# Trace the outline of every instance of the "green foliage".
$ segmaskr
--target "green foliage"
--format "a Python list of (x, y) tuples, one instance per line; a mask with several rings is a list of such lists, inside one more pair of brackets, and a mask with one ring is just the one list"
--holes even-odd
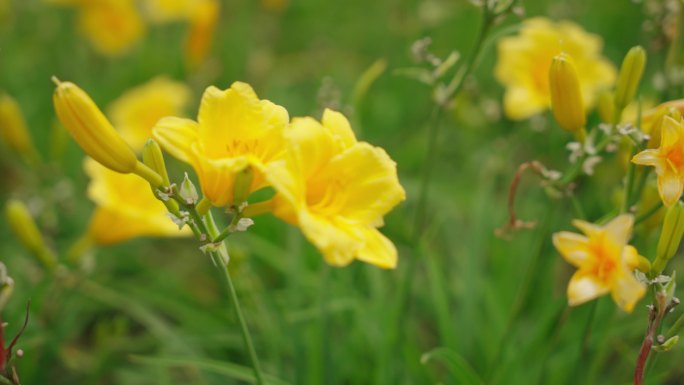
[[(76, 32), (74, 11), (35, 0), (10, 0), (10, 17), (0, 17), (0, 88), (19, 101), (39, 151), (51, 161), (33, 170), (0, 149), (0, 203), (14, 197), (26, 202), (50, 245), (62, 258), (86, 228), (93, 205), (86, 197), (81, 149), (60, 135), (51, 103), (52, 75), (77, 82), (103, 107), (129, 88), (162, 73), (191, 84), (196, 102), (209, 84), (225, 87), (237, 79), (251, 83), (260, 96), (288, 106), (293, 116), (319, 115), (327, 105), (347, 112), (359, 136), (385, 148), (395, 160), (409, 200), (387, 217), (382, 231), (398, 245), (400, 266), (390, 272), (359, 263), (343, 269), (329, 267), (296, 229), (269, 217), (258, 217), (249, 232), (230, 237), (231, 272), (269, 384), (629, 384), (648, 316), (643, 301), (630, 316), (622, 313), (606, 298), (569, 310), (564, 288), (572, 271), (552, 247), (550, 233), (569, 228), (572, 210), (569, 202), (548, 197), (532, 177), (522, 179), (516, 208), (521, 217), (538, 222), (534, 229), (518, 231), (510, 240), (495, 237), (495, 230), (506, 223), (508, 187), (519, 164), (534, 159), (558, 170), (566, 165), (566, 132), (506, 120), (499, 115), (502, 90), (491, 76), (496, 48), (489, 43), (454, 108), (442, 119), (421, 240), (415, 242), (413, 224), (425, 159), (432, 98), (430, 87), (396, 72), (417, 66), (410, 56), (411, 43), (428, 35), (433, 39), (432, 51), (442, 59), (457, 51), (439, 73), (458, 67), (472, 45), (478, 26), (478, 9), (466, 0), (350, 1), (291, 0), (282, 11), (265, 10), (259, 1), (226, 0), (208, 63), (197, 72), (187, 72), (182, 63), (183, 25), (152, 26), (143, 43), (121, 58), (107, 59), (96, 54)], [(0, 221), (0, 257), (16, 284), (2, 315), (9, 337), (21, 328), (26, 303), (31, 300), (31, 320), (18, 345), (24, 355), (15, 360), (23, 385), (46, 384), (243, 384), (253, 380), (236, 319), (210, 259), (200, 253), (192, 240), (140, 239), (94, 251), (88, 271), (74, 275), (48, 274), (12, 236), (6, 223)], [(537, 0), (524, 3), (528, 14), (572, 19), (605, 38), (607, 56), (617, 63), (628, 48), (639, 43), (647, 47), (651, 36), (639, 30), (646, 17), (641, 3)], [(665, 353), (655, 353), (648, 375), (648, 384), (671, 384), (684, 375), (682, 343)], [(597, 219), (611, 208), (611, 194), (579, 193), (589, 219)], [(170, 180), (181, 180), (186, 167), (167, 158)], [(604, 191), (609, 182), (586, 181), (593, 191)], [(513, 16), (499, 30), (514, 31), (518, 20)], [(655, 47), (654, 65), (666, 55)], [(682, 259), (674, 256), (674, 268), (682, 271)]]

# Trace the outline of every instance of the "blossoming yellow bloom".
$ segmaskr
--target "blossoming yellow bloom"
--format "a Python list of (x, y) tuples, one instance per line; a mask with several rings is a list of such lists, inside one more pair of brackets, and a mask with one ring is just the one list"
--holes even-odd
[(288, 170), (273, 170), (266, 174), (278, 193), (274, 199), (274, 214), (287, 222), (298, 225), (306, 236), (322, 253), (328, 263), (338, 266), (348, 265), (354, 258), (386, 268), (396, 267), (397, 252), (393, 243), (378, 231), (384, 215), (405, 198), (405, 193), (398, 180), (395, 164), (383, 149), (357, 141), (346, 118), (338, 112), (326, 110), (320, 123), (311, 118), (299, 118), (293, 120), (287, 134), (292, 143)]
[(159, 119), (168, 116), (181, 116), (191, 96), (189, 88), (182, 83), (171, 80), (165, 77), (157, 77), (142, 85), (130, 90), (109, 105), (109, 115), (113, 124), (127, 143), (137, 152), (141, 151), (147, 139), (151, 137), (152, 129)]
[(620, 215), (604, 226), (600, 226), (579, 220), (574, 220), (573, 225), (581, 230), (585, 235), (563, 231), (553, 234), (553, 244), (566, 261), (578, 268), (577, 272), (573, 275), (569, 283), (567, 291), (569, 305), (573, 306), (581, 304), (610, 292), (613, 299), (619, 307), (628, 312), (632, 311), (637, 301), (645, 295), (645, 285), (639, 282), (632, 273), (639, 264), (640, 256), (635, 248), (627, 244), (634, 222), (632, 215)]
[(289, 117), (285, 109), (267, 100), (260, 100), (249, 85), (241, 82), (234, 82), (228, 90), (221, 90), (212, 86), (207, 88), (202, 98), (197, 121), (172, 117), (163, 118), (153, 129), (153, 137), (165, 150), (177, 158), (192, 165), (198, 175), (204, 196), (217, 206), (231, 205), (233, 201), (233, 191), (236, 175), (249, 167), (253, 168), (254, 176), (249, 191), (254, 191), (265, 186), (264, 173), (267, 167), (273, 167), (277, 164), (284, 164), (286, 146), (284, 131), (287, 126)]
[(657, 175), (658, 187), (661, 198), (665, 205), (669, 207), (675, 204), (681, 196), (684, 188), (684, 126), (681, 121), (676, 121), (668, 116), (664, 116), (661, 128), (661, 137), (660, 146), (656, 149), (647, 149), (635, 155), (632, 160), (633, 163), (648, 166), (654, 166)]
[(148, 183), (136, 175), (118, 173), (106, 168), (89, 157), (84, 162), (84, 169), (91, 179), (88, 189), (88, 197), (97, 204), (88, 229), (89, 236), (98, 244), (107, 245), (117, 243), (140, 236), (181, 236), (190, 235), (187, 226), (181, 231), (166, 215), (167, 211), (163, 203), (155, 198)]
[(88, 39), (96, 50), (104, 55), (115, 56), (122, 54), (143, 37), (145, 26), (133, 0), (88, 0), (80, 3), (79, 25), (81, 33)]
[(546, 18), (536, 17), (524, 21), (519, 35), (500, 39), (498, 46), (498, 60), (495, 70), (495, 76), (506, 88), (504, 99), (505, 114), (511, 119), (520, 120), (528, 118), (548, 108), (550, 101), (548, 71), (553, 57), (561, 52), (565, 52), (573, 57), (579, 78), (583, 99), (587, 108), (593, 104), (597, 91), (610, 86), (615, 82), (616, 74), (614, 66), (600, 55), (602, 43), (600, 37), (588, 33), (574, 23), (566, 21), (555, 23)]

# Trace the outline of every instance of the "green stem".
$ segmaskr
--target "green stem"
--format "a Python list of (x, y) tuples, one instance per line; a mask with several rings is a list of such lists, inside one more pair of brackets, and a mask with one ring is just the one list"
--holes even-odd
[[(625, 193), (624, 200), (621, 212), (624, 213), (629, 212), (631, 204), (632, 198), (632, 192), (634, 183), (635, 169), (635, 165), (629, 160), (628, 165), (627, 177), (625, 185)], [(630, 154), (631, 152), (630, 160), (635, 154), (634, 147), (632, 144), (630, 147)]]
[(635, 225), (640, 223), (647, 219), (654, 214), (661, 208), (663, 207), (663, 205), (662, 201), (659, 201), (658, 203), (654, 205), (648, 210), (644, 213), (637, 217), (635, 221)]
[(228, 268), (228, 266), (220, 256), (215, 256), (214, 260), (221, 263), (219, 265), (226, 283), (230, 299), (233, 306), (239, 322), (244, 342), (249, 354), (257, 385), (265, 385), (261, 371), (259, 360), (254, 347), (249, 330), (243, 315), (239, 302), (236, 291), (231, 278)]

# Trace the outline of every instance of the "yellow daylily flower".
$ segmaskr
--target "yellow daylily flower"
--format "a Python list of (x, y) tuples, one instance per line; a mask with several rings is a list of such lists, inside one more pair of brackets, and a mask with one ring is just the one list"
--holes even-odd
[(233, 205), (233, 190), (236, 176), (250, 166), (254, 174), (249, 193), (267, 185), (263, 175), (267, 167), (274, 168), (278, 164), (284, 165), (286, 145), (284, 134), (289, 119), (287, 111), (282, 107), (267, 100), (260, 100), (249, 84), (235, 81), (228, 90), (221, 90), (212, 86), (207, 88), (202, 98), (197, 121), (169, 116), (159, 121), (153, 130), (153, 137), (165, 150), (175, 157), (193, 166), (199, 178), (203, 193), (215, 206)]
[(142, 18), (133, 0), (89, 0), (80, 3), (79, 25), (81, 33), (88, 39), (96, 50), (104, 55), (115, 56), (122, 54), (142, 38), (145, 28)]
[(149, 185), (145, 180), (135, 175), (118, 173), (108, 169), (90, 158), (86, 158), (84, 162), (84, 168), (91, 180), (87, 190), (89, 198), (98, 205), (91, 218), (88, 231), (90, 238), (97, 244), (108, 245), (122, 242), (140, 236), (186, 236), (190, 234), (187, 226), (180, 230), (167, 216), (167, 210), (163, 203), (154, 197)]
[(113, 124), (127, 143), (137, 152), (141, 151), (147, 139), (151, 137), (152, 129), (159, 119), (168, 116), (183, 116), (183, 111), (191, 98), (191, 92), (185, 84), (177, 82), (165, 77), (157, 77), (140, 86), (130, 90), (109, 105), (108, 114)]
[(661, 135), (660, 146), (656, 149), (647, 149), (637, 154), (632, 158), (632, 162), (636, 164), (648, 166), (654, 166), (657, 175), (658, 189), (661, 198), (665, 205), (669, 207), (675, 204), (681, 197), (684, 187), (684, 126), (681, 121), (677, 121), (668, 116), (664, 116), (661, 128)]
[(588, 33), (576, 24), (568, 21), (554, 22), (544, 17), (535, 17), (524, 21), (519, 35), (501, 38), (498, 44), (498, 59), (495, 70), (495, 78), (507, 88), (504, 97), (504, 111), (507, 117), (516, 120), (526, 119), (547, 109), (550, 104), (550, 94), (548, 73), (553, 57), (563, 52), (573, 57), (579, 79), (583, 100), (587, 109), (593, 105), (597, 92), (604, 88), (612, 86), (616, 78), (616, 71), (613, 65), (601, 56), (602, 41), (599, 36)]
[(644, 295), (646, 290), (645, 285), (637, 280), (633, 273), (642, 258), (634, 247), (627, 244), (630, 237), (634, 221), (632, 215), (620, 215), (604, 226), (600, 226), (580, 220), (574, 220), (573, 225), (582, 231), (583, 235), (565, 231), (553, 234), (553, 244), (565, 260), (578, 269), (569, 282), (567, 291), (569, 306), (575, 306), (609, 293), (620, 308), (627, 312), (631, 312), (636, 304)]
[(278, 193), (274, 199), (273, 213), (288, 222), (299, 226), (308, 240), (319, 249), (328, 263), (337, 266), (344, 266), (356, 259), (386, 268), (394, 268), (397, 262), (397, 251), (393, 243), (378, 231), (384, 215), (405, 198), (405, 193), (398, 180), (395, 163), (384, 150), (364, 142), (357, 142), (347, 119), (340, 113), (330, 110), (325, 110), (321, 123), (311, 118), (298, 118), (293, 120), (287, 134), (292, 144), (287, 171), (280, 169), (267, 173), (267, 177)]

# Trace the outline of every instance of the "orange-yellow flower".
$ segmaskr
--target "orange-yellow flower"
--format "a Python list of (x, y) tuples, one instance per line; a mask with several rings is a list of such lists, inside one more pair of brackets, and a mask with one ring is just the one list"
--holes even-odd
[(306, 236), (321, 252), (328, 263), (338, 266), (344, 266), (356, 259), (387, 268), (395, 268), (397, 261), (397, 252), (394, 244), (377, 230), (383, 224), (383, 216), (405, 198), (405, 192), (399, 183), (396, 171), (396, 165), (383, 149), (357, 141), (346, 118), (338, 112), (326, 110), (320, 123), (311, 118), (299, 118), (293, 120), (287, 134), (291, 142), (291, 150), (287, 170), (280, 169), (268, 171), (267, 176), (278, 193), (274, 199), (274, 214), (287, 222), (298, 225)]
[(186, 226), (182, 231), (168, 218), (166, 208), (163, 203), (155, 198), (148, 183), (143, 179), (133, 174), (121, 174), (108, 169), (90, 158), (86, 158), (84, 162), (84, 168), (91, 180), (88, 189), (88, 195), (97, 205), (89, 226), (88, 233), (92, 240), (101, 245), (115, 244), (130, 239), (141, 236), (184, 236), (189, 235), (189, 230)]
[(89, 0), (78, 3), (80, 8), (79, 21), (80, 31), (91, 43), (96, 50), (104, 55), (115, 56), (122, 54), (143, 37), (145, 26), (133, 0)]
[(152, 129), (159, 119), (168, 116), (182, 116), (184, 109), (190, 100), (191, 94), (189, 88), (184, 84), (165, 77), (157, 77), (142, 85), (128, 91), (109, 105), (108, 114), (113, 124), (127, 143), (137, 152), (141, 151), (146, 141), (152, 134)]
[(153, 136), (163, 149), (179, 159), (192, 165), (198, 175), (204, 196), (216, 206), (233, 205), (233, 192), (236, 176), (250, 166), (254, 174), (249, 191), (251, 192), (267, 185), (263, 175), (267, 167), (271, 168), (278, 164), (283, 164), (287, 146), (284, 135), (289, 119), (287, 110), (267, 100), (260, 100), (249, 85), (241, 82), (235, 82), (228, 90), (221, 90), (212, 86), (206, 89), (201, 102), (197, 121), (172, 117), (163, 118), (153, 129)]
[(600, 37), (586, 32), (580, 26), (568, 21), (554, 22), (541, 16), (524, 21), (519, 35), (500, 39), (498, 46), (498, 60), (495, 70), (495, 76), (506, 88), (504, 99), (504, 112), (509, 118), (517, 120), (526, 119), (547, 109), (550, 103), (550, 96), (548, 72), (553, 57), (562, 52), (569, 54), (574, 59), (584, 102), (587, 108), (592, 105), (597, 92), (604, 88), (612, 86), (616, 77), (615, 67), (601, 56), (602, 41)]
[(661, 127), (661, 135), (660, 146), (656, 149), (647, 149), (635, 155), (632, 160), (633, 163), (648, 166), (654, 166), (657, 176), (658, 186), (658, 190), (665, 205), (669, 207), (675, 204), (681, 197), (684, 187), (684, 126), (681, 121), (677, 121), (668, 116), (664, 116)]
[(630, 237), (634, 221), (632, 215), (620, 215), (604, 226), (600, 226), (579, 220), (574, 220), (573, 225), (581, 230), (584, 234), (580, 234), (563, 231), (553, 234), (553, 243), (564, 259), (578, 269), (569, 282), (567, 292), (569, 305), (575, 306), (609, 293), (618, 306), (627, 312), (631, 312), (637, 301), (645, 295), (645, 285), (641, 283), (635, 278), (633, 271), (639, 264), (640, 256), (635, 248), (627, 244)]

